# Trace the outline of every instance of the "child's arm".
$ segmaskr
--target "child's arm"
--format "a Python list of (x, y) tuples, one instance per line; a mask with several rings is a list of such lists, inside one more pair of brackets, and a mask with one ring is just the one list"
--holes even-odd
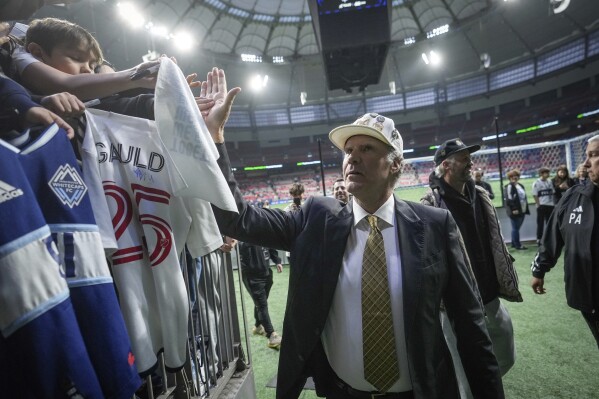
[(15, 82), (7, 78), (0, 77), (0, 110), (4, 111), (9, 108), (15, 108), (18, 112), (18, 121), (21, 126), (14, 126), (3, 123), (2, 127), (5, 131), (38, 125), (49, 125), (53, 123), (57, 123), (61, 127), (65, 129), (69, 138), (74, 136), (73, 128), (57, 115), (33, 102), (26, 90)]
[(157, 74), (136, 80), (131, 80), (131, 76), (137, 71), (156, 65), (158, 61), (144, 63), (129, 69), (112, 73), (69, 75), (41, 62), (34, 62), (25, 67), (21, 74), (21, 83), (36, 94), (48, 95), (66, 91), (76, 96), (83, 101), (110, 96), (116, 93), (135, 88), (154, 88)]

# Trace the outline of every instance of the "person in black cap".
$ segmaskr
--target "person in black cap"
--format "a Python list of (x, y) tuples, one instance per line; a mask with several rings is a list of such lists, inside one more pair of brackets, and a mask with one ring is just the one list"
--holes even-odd
[[(430, 189), (421, 202), (428, 205), (449, 210), (456, 221), (464, 241), (469, 261), (476, 280), (487, 317), (485, 320), (502, 375), (512, 367), (515, 361), (515, 348), (511, 318), (506, 308), (500, 303), (499, 296), (509, 301), (522, 302), (522, 297), (518, 289), (518, 281), (512, 259), (505, 245), (500, 229), (500, 224), (496, 211), (486, 190), (476, 185), (471, 176), (472, 162), (470, 154), (480, 149), (479, 145), (466, 146), (460, 139), (452, 139), (443, 143), (436, 152), (434, 158), (436, 168), (429, 177)], [(473, 398), (457, 350), (457, 343), (453, 329), (443, 311), (441, 317), (444, 332), (451, 351), (463, 398)]]

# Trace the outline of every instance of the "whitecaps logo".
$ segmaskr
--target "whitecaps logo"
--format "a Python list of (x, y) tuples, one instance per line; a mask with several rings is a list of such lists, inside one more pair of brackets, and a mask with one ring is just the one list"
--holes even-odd
[(64, 205), (67, 205), (72, 208), (80, 203), (87, 191), (87, 187), (86, 186), (76, 169), (66, 163), (60, 167), (48, 183), (51, 189)]

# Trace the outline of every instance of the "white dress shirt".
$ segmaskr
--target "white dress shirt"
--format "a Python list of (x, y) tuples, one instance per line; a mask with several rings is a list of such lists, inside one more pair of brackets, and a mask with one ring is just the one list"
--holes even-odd
[[(354, 200), (353, 205), (353, 225), (349, 236), (337, 285), (327, 320), (321, 337), (325, 352), (331, 366), (339, 378), (355, 389), (365, 391), (376, 391), (377, 389), (364, 379), (361, 289), (362, 265), (365, 247), (370, 228), (366, 217), (370, 215)], [(405, 339), (402, 285), (401, 260), (394, 209), (395, 205), (394, 197), (392, 194), (385, 203), (373, 214), (379, 218), (384, 242), (390, 290), (394, 333), (400, 376), (397, 382), (390, 388), (389, 392), (400, 392), (412, 390)]]

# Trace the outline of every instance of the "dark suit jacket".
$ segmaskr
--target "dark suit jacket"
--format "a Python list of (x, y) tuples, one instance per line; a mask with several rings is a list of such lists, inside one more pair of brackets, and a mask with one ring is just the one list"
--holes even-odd
[[(451, 359), (440, 325), (439, 308), (442, 299), (453, 323), (458, 341), (458, 348), (475, 398), (504, 398), (499, 369), (485, 325), (482, 306), (477, 289), (464, 260), (464, 250), (459, 243), (459, 232), (453, 219), (447, 211), (395, 199), (395, 208), (402, 269), (406, 339), (410, 372), (415, 398), (423, 399), (446, 398), (458, 398), (455, 376)], [(313, 375), (318, 395), (325, 395), (332, 378), (332, 372), (322, 347), (321, 336), (332, 301), (353, 219), (352, 202), (346, 205), (333, 198), (321, 197), (310, 197), (298, 212), (292, 213), (279, 210), (250, 207), (245, 203), (230, 170), (230, 166), (224, 145), (217, 145), (220, 155), (219, 164), (236, 199), (239, 214), (213, 208), (221, 233), (234, 238), (268, 247), (290, 251), (292, 264), (284, 326), (284, 337), (280, 354), (276, 398), (281, 399), (298, 398), (307, 377)]]

